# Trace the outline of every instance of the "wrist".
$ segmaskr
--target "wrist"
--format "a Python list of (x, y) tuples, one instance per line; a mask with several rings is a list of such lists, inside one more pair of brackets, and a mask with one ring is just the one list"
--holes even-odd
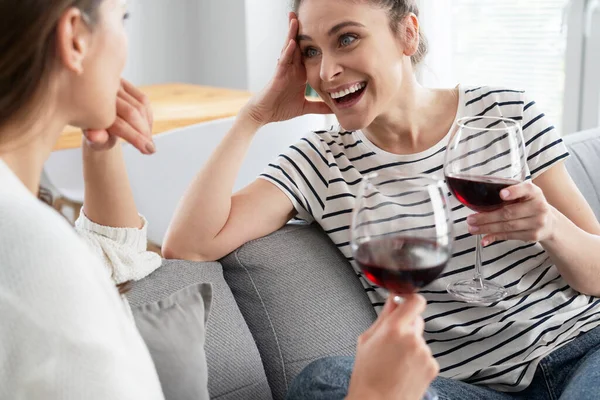
[(345, 400), (361, 400), (365, 399), (374, 400), (384, 400), (384, 396), (376, 390), (375, 390), (369, 385), (362, 384), (355, 380), (353, 382), (354, 376), (352, 376), (350, 382), (347, 397), (346, 395)]
[(561, 222), (565, 217), (555, 208), (551, 206), (550, 211), (548, 218), (548, 235), (544, 240), (539, 243), (545, 246), (553, 246), (557, 240), (557, 234), (563, 230), (558, 228)]
[(254, 117), (250, 113), (246, 111), (241, 111), (234, 123), (235, 130), (245, 135), (252, 136), (261, 128), (266, 124), (260, 121)]

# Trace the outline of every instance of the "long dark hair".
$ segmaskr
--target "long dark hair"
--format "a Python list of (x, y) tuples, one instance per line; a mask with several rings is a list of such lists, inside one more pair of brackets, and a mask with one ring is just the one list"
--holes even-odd
[[(65, 11), (71, 7), (76, 7), (84, 14), (86, 22), (92, 29), (99, 19), (99, 8), (104, 0), (0, 0), (0, 126), (19, 119), (25, 120), (24, 115), (30, 115), (47, 87), (48, 76), (56, 59), (56, 31), (58, 22)], [(38, 196), (40, 200), (50, 205), (53, 203), (52, 194), (41, 187)], [(120, 293), (125, 293), (129, 288), (129, 281), (118, 286)]]
[(70, 7), (78, 7), (86, 17), (86, 22), (92, 27), (97, 22), (99, 13), (98, 9), (104, 0), (0, 0), (0, 126), (4, 125), (10, 120), (30, 113), (36, 101), (47, 86), (47, 78), (56, 59), (55, 49), (56, 27), (61, 16)]

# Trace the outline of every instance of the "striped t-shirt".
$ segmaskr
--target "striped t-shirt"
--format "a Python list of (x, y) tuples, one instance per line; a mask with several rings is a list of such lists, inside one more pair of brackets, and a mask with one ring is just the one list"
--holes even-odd
[[(483, 249), (483, 275), (504, 286), (510, 294), (503, 300), (486, 306), (468, 304), (454, 299), (446, 292), (447, 285), (455, 280), (472, 278), (475, 258), (475, 238), (469, 233), (466, 218), (474, 213), (450, 196), (454, 228), (453, 256), (443, 275), (421, 292), (427, 299), (425, 337), (441, 367), (441, 375), (475, 384), (484, 384), (502, 391), (521, 391), (529, 385), (540, 360), (581, 333), (600, 325), (600, 300), (578, 293), (567, 284), (539, 243), (529, 244), (516, 241), (499, 242)], [(352, 265), (377, 311), (385, 301), (368, 281), (364, 279), (352, 257), (350, 242), (350, 230), (352, 211), (362, 176), (371, 172), (396, 168), (404, 174), (430, 174), (442, 178), (445, 149), (450, 135), (431, 148), (418, 154), (404, 155), (391, 154), (377, 147), (360, 131), (350, 132), (337, 129), (311, 133), (278, 157), (261, 176), (281, 189), (293, 203), (300, 219), (318, 222)], [(567, 150), (555, 129), (533, 101), (527, 100), (524, 92), (491, 87), (469, 88), (460, 86), (459, 91), (459, 107), (456, 116), (503, 116), (521, 122), (526, 143), (528, 175), (535, 178), (568, 156)], [(482, 135), (473, 140), (481, 141), (481, 149), (485, 149), (490, 136)]]

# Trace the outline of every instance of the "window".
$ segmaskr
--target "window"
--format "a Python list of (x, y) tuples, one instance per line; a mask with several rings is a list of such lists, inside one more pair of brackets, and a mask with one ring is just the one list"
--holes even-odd
[(600, 9), (596, 0), (420, 0), (423, 28), (431, 43), (431, 54), (426, 60), (420, 77), (426, 86), (453, 86), (460, 82), (464, 84), (500, 86), (526, 90), (528, 94), (563, 132), (569, 133), (578, 130), (600, 125), (600, 58), (596, 55), (600, 50)]

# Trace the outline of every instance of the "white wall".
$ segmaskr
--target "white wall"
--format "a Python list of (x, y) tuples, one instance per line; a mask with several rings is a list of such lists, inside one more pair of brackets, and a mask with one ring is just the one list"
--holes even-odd
[(288, 13), (291, 9), (291, 2), (287, 0), (246, 0), (246, 31), (247, 59), (248, 89), (255, 92), (263, 88), (272, 77), (288, 31)]
[(130, 19), (126, 23), (129, 39), (129, 59), (124, 74), (126, 78), (139, 85), (169, 82), (184, 82), (253, 91), (259, 91), (271, 78), (287, 32), (287, 14), (290, 9), (291, 0), (129, 0)]
[(174, 81), (197, 82), (196, 65), (196, 56), (194, 52), (190, 51), (196, 37), (197, 23), (194, 12), (201, 0), (129, 0), (128, 4), (131, 17), (126, 23), (129, 39), (129, 58), (123, 75), (135, 84), (140, 85)]
[(192, 0), (197, 2), (197, 9), (194, 16), (198, 32), (190, 51), (195, 52), (196, 62), (196, 81), (200, 84), (238, 89), (248, 89), (248, 65), (246, 43), (246, 7), (245, 0)]

